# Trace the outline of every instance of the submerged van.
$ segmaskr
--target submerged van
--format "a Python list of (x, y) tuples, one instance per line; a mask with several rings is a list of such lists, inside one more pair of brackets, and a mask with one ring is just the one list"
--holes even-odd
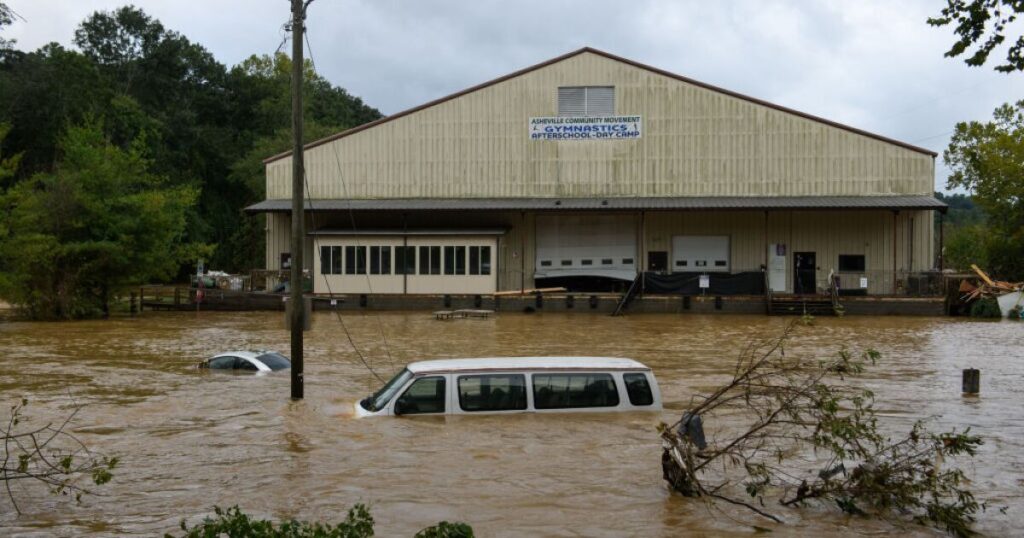
[(592, 357), (524, 357), (435, 360), (411, 363), (374, 394), (355, 404), (356, 417), (393, 415), (440, 414), (490, 414), (536, 412), (658, 411), (662, 408), (661, 395), (653, 372), (643, 364), (631, 359)]

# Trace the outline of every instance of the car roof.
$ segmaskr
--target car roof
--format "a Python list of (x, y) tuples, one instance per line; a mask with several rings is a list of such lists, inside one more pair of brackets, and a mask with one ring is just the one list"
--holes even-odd
[(243, 358), (252, 360), (256, 358), (270, 352), (266, 351), (231, 351), (229, 352), (220, 353), (211, 358), (216, 358), (224, 356), (231, 356)]
[(447, 372), (491, 370), (650, 370), (646, 365), (632, 359), (609, 357), (582, 357), (559, 356), (555, 357), (509, 357), (446, 359), (412, 362), (406, 368), (414, 374)]

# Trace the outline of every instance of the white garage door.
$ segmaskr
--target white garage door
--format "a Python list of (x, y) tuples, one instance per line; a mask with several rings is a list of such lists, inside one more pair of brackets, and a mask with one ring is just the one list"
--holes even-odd
[(677, 272), (730, 272), (729, 249), (729, 236), (690, 236), (673, 236), (673, 255), (672, 271)]
[(637, 245), (635, 216), (627, 215), (539, 215), (536, 220), (537, 243), (535, 277), (542, 278), (573, 276), (600, 276), (625, 280), (634, 280), (637, 270)]

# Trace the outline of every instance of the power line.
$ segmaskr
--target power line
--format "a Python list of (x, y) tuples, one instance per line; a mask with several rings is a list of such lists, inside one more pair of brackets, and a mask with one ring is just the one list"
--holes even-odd
[[(380, 381), (385, 381), (375, 370), (359, 348), (339, 311), (335, 310), (335, 314), (349, 342), (363, 366)], [(308, 176), (303, 167), (303, 183), (309, 204), (311, 220), (314, 228), (318, 228), (317, 217), (309, 184)], [(379, 313), (375, 313), (374, 317), (376, 319), (390, 367), (394, 370), (394, 362), (386, 335)], [(344, 197), (348, 198), (347, 187), (341, 174), (340, 158), (337, 154), (337, 150), (332, 145)], [(315, 73), (317, 71), (308, 37), (308, 28), (305, 28), (304, 36), (311, 64)], [(328, 296), (333, 299), (335, 294), (325, 273), (323, 279), (328, 291)], [(353, 231), (357, 230), (354, 212), (349, 204), (348, 210)], [(372, 282), (368, 274), (364, 273), (367, 283), (368, 290), (372, 294)], [(319, 253), (319, 236), (314, 236), (314, 247)], [(361, 247), (357, 238), (356, 247)]]

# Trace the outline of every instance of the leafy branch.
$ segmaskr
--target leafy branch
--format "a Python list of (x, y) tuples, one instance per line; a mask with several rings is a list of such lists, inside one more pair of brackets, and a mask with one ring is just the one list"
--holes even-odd
[[(659, 427), (664, 444), (663, 472), (673, 489), (689, 497), (707, 497), (743, 507), (780, 524), (784, 519), (765, 502), (775, 498), (778, 507), (799, 507), (816, 502), (835, 506), (845, 513), (884, 518), (905, 516), (916, 522), (936, 526), (958, 536), (969, 536), (977, 512), (984, 508), (965, 487), (966, 477), (959, 468), (942, 468), (946, 457), (973, 456), (983, 440), (967, 431), (936, 434), (929, 432), (919, 420), (904, 437), (893, 438), (883, 432), (873, 407), (875, 394), (847, 383), (879, 360), (879, 353), (870, 349), (857, 354), (844, 349), (827, 360), (812, 360), (785, 354), (785, 346), (798, 325), (790, 324), (779, 338), (750, 344), (739, 356), (731, 380), (712, 394), (695, 398), (690, 410), (676, 423)], [(706, 442), (703, 423), (715, 424), (716, 439)]]
[(48, 423), (40, 427), (25, 427), (27, 423), (24, 412), (28, 404), (27, 398), (10, 407), (10, 414), (0, 435), (0, 442), (3, 450), (0, 459), (0, 480), (16, 512), (22, 513), (11, 485), (24, 481), (43, 485), (54, 494), (74, 497), (79, 502), (83, 494), (93, 493), (83, 484), (88, 481), (97, 486), (104, 485), (113, 478), (112, 472), (118, 464), (118, 458), (93, 453), (79, 438), (68, 432), (69, 425), (81, 409), (77, 404), (73, 410), (60, 424)]

